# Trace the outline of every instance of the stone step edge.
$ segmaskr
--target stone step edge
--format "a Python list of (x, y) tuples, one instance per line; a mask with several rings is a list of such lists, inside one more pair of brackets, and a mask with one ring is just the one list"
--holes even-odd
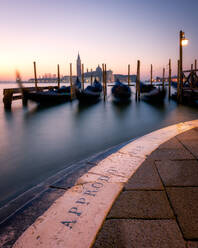
[(57, 199), (45, 213), (41, 216), (18, 238), (13, 247), (16, 248), (25, 248), (42, 247), (55, 248), (66, 247), (73, 248), (80, 247), (84, 248), (91, 247), (95, 240), (96, 236), (115, 200), (122, 190), (124, 185), (149, 155), (163, 143), (179, 134), (198, 126), (198, 119), (193, 121), (183, 122), (163, 128), (143, 136), (128, 144), (106, 158), (93, 167), (85, 174), (77, 180), (76, 184), (70, 189), (66, 191), (64, 195)]

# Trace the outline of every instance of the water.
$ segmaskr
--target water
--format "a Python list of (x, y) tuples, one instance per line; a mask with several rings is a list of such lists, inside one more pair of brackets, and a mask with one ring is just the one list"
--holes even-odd
[(75, 161), (79, 161), (115, 145), (143, 135), (154, 130), (183, 121), (197, 119), (197, 109), (184, 106), (177, 106), (176, 102), (166, 100), (164, 105), (158, 106), (152, 105), (143, 101), (136, 103), (134, 99), (128, 106), (120, 106), (113, 104), (109, 92), (107, 102), (102, 101), (94, 105), (87, 107), (80, 106), (77, 101), (47, 108), (40, 108), (34, 103), (29, 103), (27, 108), (23, 108), (20, 100), (13, 102), (11, 112), (4, 111), (2, 100), (2, 88), (17, 87), (12, 84), (0, 84), (0, 128), (1, 132), (0, 137), (0, 207), (30, 188), (41, 182)]

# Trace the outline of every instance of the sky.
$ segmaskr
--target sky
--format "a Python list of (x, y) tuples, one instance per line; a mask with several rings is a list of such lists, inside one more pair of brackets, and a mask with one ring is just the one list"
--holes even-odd
[(179, 55), (179, 31), (183, 30), (186, 36), (189, 40), (189, 45), (183, 48), (184, 56), (184, 68), (187, 69), (198, 57), (198, 34), (197, 30), (198, 22), (198, 0), (103, 0), (0, 0), (0, 29), (1, 33), (0, 46), (0, 80), (15, 80), (15, 70), (19, 70), (24, 80), (33, 77), (33, 61), (37, 61), (37, 66), (38, 76), (47, 73), (56, 74), (57, 64), (60, 64), (60, 70), (62, 75), (69, 75), (69, 63), (73, 63), (73, 74), (76, 74), (76, 58), (79, 51), (84, 68), (95, 69), (98, 64), (107, 63), (107, 69), (111, 69), (115, 73), (127, 74), (128, 63), (131, 65), (131, 74), (136, 74), (137, 60), (141, 61), (141, 79), (149, 78), (150, 69), (150, 65), (153, 64), (153, 72), (154, 76), (161, 75), (164, 66), (167, 72), (169, 58), (172, 62), (172, 71), (175, 75), (178, 68), (176, 68)]

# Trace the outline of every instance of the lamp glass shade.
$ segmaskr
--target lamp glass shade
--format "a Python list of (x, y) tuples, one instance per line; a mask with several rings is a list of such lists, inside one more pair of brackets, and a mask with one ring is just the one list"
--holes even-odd
[(181, 45), (183, 46), (187, 46), (188, 44), (188, 39), (185, 38), (181, 40)]

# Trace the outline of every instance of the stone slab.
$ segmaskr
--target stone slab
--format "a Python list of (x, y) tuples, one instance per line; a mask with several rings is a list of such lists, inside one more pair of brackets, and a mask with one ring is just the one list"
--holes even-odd
[(168, 200), (164, 191), (123, 191), (116, 201), (107, 217), (108, 218), (139, 218), (144, 219), (142, 218), (149, 219), (167, 219), (174, 218), (174, 216), (171, 208), (170, 207)]
[(197, 128), (193, 128), (195, 129), (192, 129), (186, 132), (180, 133), (182, 134), (177, 135), (177, 140), (178, 138), (181, 142), (185, 140), (197, 140), (198, 138), (198, 130)]
[(93, 183), (75, 186), (69, 190), (60, 198), (41, 216), (37, 219), (35, 223), (28, 228), (12, 247), (17, 248), (22, 247), (29, 248), (33, 248), (37, 247), (42, 248), (56, 248), (69, 247), (74, 248), (79, 247), (86, 248), (91, 246), (99, 229), (103, 222), (103, 221), (112, 205), (114, 200), (122, 189), (122, 184), (118, 183), (114, 184), (103, 181), (101, 181), (98, 176), (98, 180)]
[(158, 149), (164, 149), (162, 148), (169, 149), (180, 149), (184, 148), (182, 144), (178, 141), (178, 139), (174, 137), (174, 138), (171, 139), (159, 146)]
[(198, 248), (198, 241), (193, 241), (195, 242), (191, 241), (189, 242), (187, 242), (187, 248)]
[(198, 161), (196, 160), (190, 160), (174, 161), (167, 160), (163, 161), (157, 161), (155, 162), (156, 166), (165, 186), (198, 186)]
[(96, 166), (89, 170), (90, 173), (98, 174), (107, 176), (110, 174), (114, 175), (115, 176), (123, 177), (128, 179), (129, 178), (134, 174), (137, 169), (142, 163), (145, 159), (146, 158), (140, 157), (133, 157), (130, 155), (117, 152), (117, 153), (111, 155), (107, 158), (102, 161)]
[(187, 239), (198, 239), (198, 187), (190, 187), (178, 188), (180, 187), (174, 188), (175, 187), (171, 188), (167, 188), (167, 192), (172, 205), (174, 211), (176, 215), (180, 226), (184, 236)]
[(194, 158), (198, 158), (198, 139), (194, 140), (196, 139), (189, 140), (191, 139), (187, 140), (183, 140), (182, 142), (185, 147), (196, 157)]
[(137, 189), (142, 190), (140, 189), (147, 190), (162, 190), (164, 189), (157, 171), (154, 164), (154, 161), (149, 160), (145, 160), (124, 186), (125, 190), (133, 190)]
[(194, 157), (189, 151), (184, 148), (180, 149), (174, 149), (164, 148), (162, 149), (158, 149), (153, 152), (150, 156), (150, 159), (159, 160), (167, 160), (165, 159), (174, 160), (179, 160), (190, 159), (194, 159)]
[(171, 248), (185, 248), (186, 246), (175, 220), (123, 220), (125, 219), (118, 220), (107, 220), (104, 224), (102, 229), (99, 234), (93, 247), (94, 248)]

